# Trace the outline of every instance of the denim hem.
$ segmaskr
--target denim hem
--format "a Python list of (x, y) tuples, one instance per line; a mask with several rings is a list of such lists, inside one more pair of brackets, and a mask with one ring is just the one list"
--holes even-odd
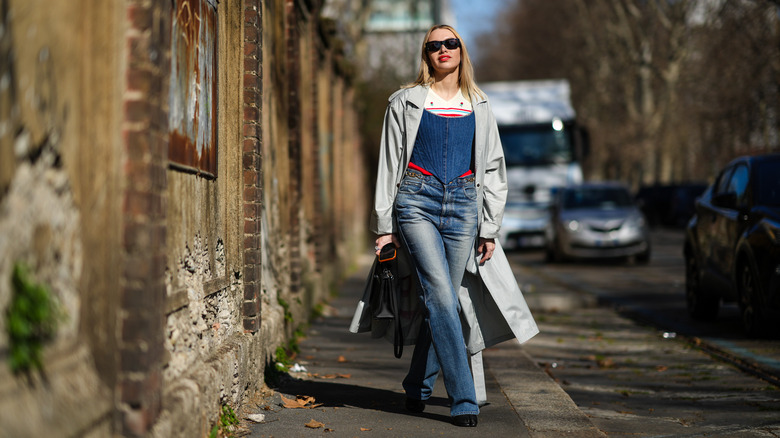
[(457, 414), (453, 413), (450, 415), (453, 417), (461, 415), (479, 415), (479, 410), (475, 410), (477, 411), (465, 411)]

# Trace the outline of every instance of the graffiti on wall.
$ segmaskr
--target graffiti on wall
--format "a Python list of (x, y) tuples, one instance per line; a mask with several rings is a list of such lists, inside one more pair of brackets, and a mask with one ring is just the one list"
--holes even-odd
[(175, 0), (172, 12), (171, 59), (171, 71), (169, 91), (169, 133), (170, 137), (169, 158), (172, 167), (212, 178), (217, 176), (217, 143), (216, 128), (217, 124), (216, 47), (216, 11), (214, 0)]

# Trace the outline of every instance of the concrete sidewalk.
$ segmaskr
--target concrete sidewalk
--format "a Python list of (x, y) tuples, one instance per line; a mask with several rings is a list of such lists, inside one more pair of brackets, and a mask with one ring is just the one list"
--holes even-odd
[[(370, 334), (351, 334), (348, 329), (356, 305), (361, 297), (371, 258), (362, 261), (360, 268), (342, 284), (339, 296), (330, 305), (328, 314), (314, 321), (305, 339), (300, 343), (301, 351), (296, 362), (306, 368), (306, 372), (290, 373), (296, 379), (288, 379), (275, 389), (275, 393), (244, 414), (264, 414), (264, 423), (249, 424), (250, 437), (309, 437), (313, 436), (346, 437), (365, 436), (390, 437), (444, 436), (451, 437), (483, 435), (487, 436), (554, 437), (566, 436), (587, 437), (604, 436), (578, 408), (571, 399), (523, 350), (515, 341), (506, 342), (483, 352), (489, 404), (482, 407), (477, 428), (462, 428), (451, 425), (444, 384), (439, 378), (434, 395), (428, 402), (422, 415), (409, 413), (404, 407), (405, 394), (400, 384), (409, 366), (412, 346), (405, 347), (403, 357), (397, 360), (393, 355), (391, 344), (383, 339), (371, 339)], [(304, 396), (313, 397), (317, 408), (285, 409), (282, 396), (288, 399)]]

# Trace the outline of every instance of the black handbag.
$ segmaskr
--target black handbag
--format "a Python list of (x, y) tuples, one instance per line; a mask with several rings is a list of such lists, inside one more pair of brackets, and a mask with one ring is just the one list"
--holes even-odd
[(377, 320), (387, 320), (394, 325), (394, 354), (397, 359), (402, 356), (404, 339), (399, 315), (400, 311), (400, 280), (398, 272), (397, 250), (393, 244), (387, 244), (382, 248), (378, 257), (372, 280), (372, 290), (370, 304), (373, 318)]

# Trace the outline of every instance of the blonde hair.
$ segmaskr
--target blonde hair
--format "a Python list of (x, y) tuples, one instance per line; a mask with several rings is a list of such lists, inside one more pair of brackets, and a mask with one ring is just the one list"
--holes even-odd
[(410, 88), (419, 85), (430, 86), (434, 83), (433, 68), (425, 44), (428, 40), (432, 32), (439, 29), (443, 29), (451, 31), (460, 41), (460, 47), (461, 53), (458, 78), (458, 83), (462, 94), (470, 100), (477, 97), (484, 98), (486, 97), (484, 93), (476, 84), (474, 77), (474, 69), (467, 50), (466, 45), (456, 30), (451, 26), (444, 24), (432, 26), (427, 32), (421, 46), (421, 62), (417, 77), (414, 82), (404, 85), (403, 88)]

